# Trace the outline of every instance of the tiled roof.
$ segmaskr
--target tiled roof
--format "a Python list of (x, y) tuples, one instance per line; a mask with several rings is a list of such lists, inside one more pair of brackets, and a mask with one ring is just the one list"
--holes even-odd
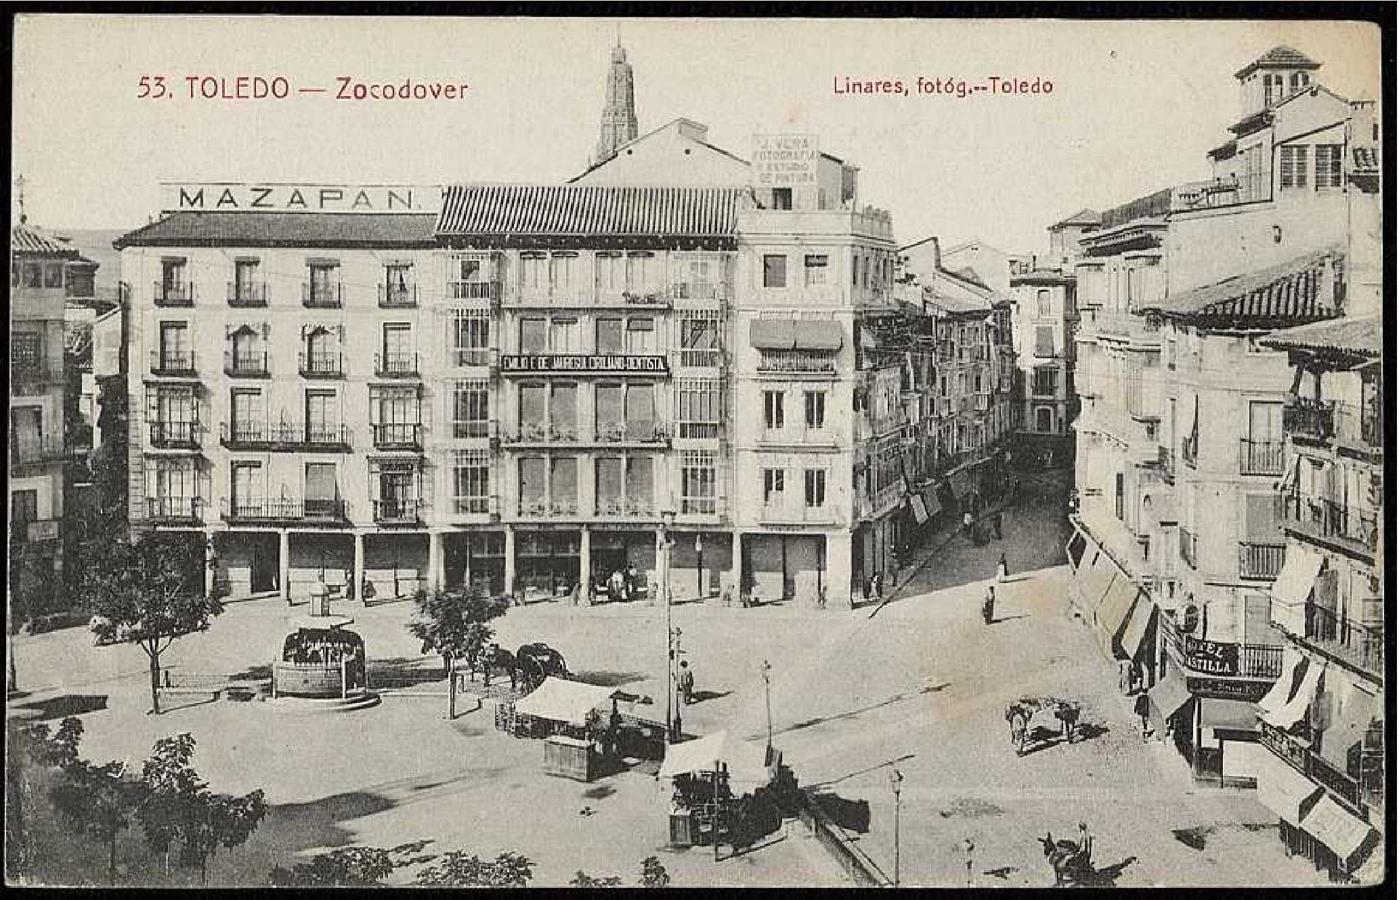
[(988, 300), (965, 297), (954, 297), (938, 292), (930, 286), (924, 288), (924, 302), (929, 305), (935, 305), (950, 314), (987, 313), (991, 312), (991, 306)]
[(1310, 254), (1257, 272), (1236, 276), (1175, 295), (1140, 310), (1156, 312), (1169, 317), (1224, 319), (1261, 325), (1285, 326), (1331, 318), (1339, 313), (1334, 307), (1325, 305), (1322, 287), (1324, 278), (1333, 276), (1331, 262), (1340, 263), (1343, 251), (1337, 247)]
[(701, 237), (734, 236), (737, 228), (737, 215), (744, 192), (743, 188), (594, 186), (588, 185), (534, 186), (487, 185), (453, 185), (446, 190), (437, 229), (442, 235), (591, 236), (626, 236)]
[(1101, 217), (1100, 213), (1091, 209), (1085, 208), (1054, 224), (1051, 228), (1055, 228), (1063, 226), (1080, 225), (1098, 225), (1101, 221)]
[(1337, 352), (1378, 358), (1383, 352), (1382, 316), (1376, 315), (1354, 318), (1347, 317), (1299, 326), (1278, 331), (1261, 340), (1262, 344), (1280, 349), (1292, 349)]
[(1295, 49), (1282, 44), (1271, 49), (1236, 73), (1235, 78), (1242, 78), (1257, 68), (1293, 68), (1316, 69), (1321, 65)]
[(964, 280), (985, 288), (989, 288), (974, 269), (969, 267), (960, 267), (949, 271), (954, 275)]
[(21, 223), (12, 226), (12, 252), (22, 254), (33, 255), (58, 256), (75, 259), (79, 256), (78, 251), (65, 242), (46, 235), (30, 226)]
[(186, 211), (174, 213), (116, 239), (112, 245), (118, 249), (128, 246), (236, 246), (339, 247), (425, 247), (434, 245), (434, 215), (421, 213), (382, 213), (220, 212)]

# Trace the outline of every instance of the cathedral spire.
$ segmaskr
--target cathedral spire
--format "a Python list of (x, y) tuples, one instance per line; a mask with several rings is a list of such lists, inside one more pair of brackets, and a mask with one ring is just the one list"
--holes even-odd
[(612, 157), (619, 146), (637, 137), (638, 131), (633, 92), (633, 73), (620, 39), (620, 27), (618, 27), (616, 44), (612, 50), (606, 89), (606, 99), (601, 119), (600, 132), (594, 163), (601, 163)]

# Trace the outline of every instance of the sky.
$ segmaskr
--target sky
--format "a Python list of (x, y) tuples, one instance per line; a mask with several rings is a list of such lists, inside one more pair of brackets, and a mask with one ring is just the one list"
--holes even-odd
[[(1224, 142), (1241, 113), (1235, 71), (1279, 43), (1295, 47), (1324, 65), (1316, 78), (1343, 97), (1380, 98), (1379, 30), (1365, 23), (1317, 22), (970, 20), (393, 19), (296, 17), (60, 16), (21, 16), (15, 31), (12, 174), (24, 174), (27, 220), (53, 229), (138, 227), (158, 212), (160, 181), (235, 181), (339, 183), (560, 182), (583, 170), (596, 143), (610, 49), (619, 35), (634, 68), (636, 107), (642, 134), (681, 115), (709, 125), (709, 140), (746, 158), (752, 133), (817, 133), (821, 149), (860, 167), (860, 201), (891, 210), (901, 245), (937, 233), (946, 247), (975, 237), (1012, 252), (1044, 251), (1046, 226), (1084, 207), (1105, 209), (1167, 186), (1210, 176), (1205, 151)], [(367, 83), (416, 81), (470, 84), (462, 100), (335, 101), (338, 75)], [(285, 100), (190, 99), (187, 76), (287, 78), (292, 94)], [(985, 83), (990, 76), (1053, 83), (1050, 93), (918, 94), (915, 79)], [(903, 81), (909, 95), (836, 93), (835, 84), (842, 79)], [(139, 98), (141, 76), (163, 75), (171, 97)], [(298, 94), (297, 86), (325, 87), (327, 94)]]

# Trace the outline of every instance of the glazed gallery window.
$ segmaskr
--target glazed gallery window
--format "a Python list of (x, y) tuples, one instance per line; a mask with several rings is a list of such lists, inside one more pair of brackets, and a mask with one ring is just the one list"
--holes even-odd
[(705, 318), (695, 313), (680, 320), (680, 364), (687, 366), (713, 366), (719, 364), (719, 321), (715, 318)]
[(1037, 395), (1054, 395), (1057, 388), (1057, 370), (1053, 368), (1040, 368), (1034, 370), (1033, 392)]
[(1339, 188), (1342, 184), (1342, 155), (1343, 145), (1337, 144), (1316, 145), (1315, 185), (1316, 189)]
[(763, 391), (764, 407), (764, 425), (769, 430), (780, 430), (785, 426), (784, 403), (784, 393), (780, 391)]
[(1284, 188), (1303, 188), (1307, 187), (1308, 153), (1308, 147), (1304, 145), (1284, 146), (1280, 148), (1280, 186)]
[(488, 365), (489, 359), (490, 327), (488, 310), (457, 309), (452, 311), (448, 331), (449, 346), (455, 365), (460, 366)]
[(714, 514), (717, 510), (717, 472), (714, 453), (709, 451), (687, 451), (682, 455), (681, 478), (681, 501), (682, 513), (691, 514)]
[(782, 288), (787, 286), (787, 256), (780, 254), (768, 254), (763, 256), (763, 287), (772, 288)]
[(453, 437), (458, 438), (483, 438), (488, 436), (489, 422), (489, 399), (486, 380), (463, 380), (455, 382), (453, 394)]
[(483, 514), (489, 512), (489, 479), (490, 471), (488, 450), (467, 450), (453, 452), (453, 501), (455, 514)]
[(825, 505), (826, 491), (826, 469), (806, 469), (804, 473), (804, 499), (806, 508), (818, 508)]
[(761, 469), (762, 477), (763, 500), (765, 505), (780, 505), (783, 501), (785, 485), (785, 473), (784, 469), (768, 468)]
[(816, 430), (824, 428), (825, 423), (826, 391), (804, 391), (804, 402), (805, 424), (807, 429)]
[(42, 335), (35, 332), (14, 331), (11, 335), (11, 359), (12, 367), (17, 371), (36, 371), (41, 367), (42, 357), (41, 353), (42, 343)]
[(827, 283), (828, 261), (828, 255), (807, 254), (804, 258), (805, 286), (823, 285)]
[(721, 419), (721, 403), (720, 382), (716, 380), (681, 380), (676, 383), (678, 438), (715, 438), (719, 435)]

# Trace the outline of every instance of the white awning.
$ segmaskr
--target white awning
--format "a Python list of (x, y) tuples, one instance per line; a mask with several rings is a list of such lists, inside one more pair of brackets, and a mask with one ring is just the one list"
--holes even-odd
[(1275, 600), (1290, 606), (1299, 606), (1305, 604), (1323, 564), (1323, 560), (1320, 555), (1293, 542), (1287, 548), (1283, 566), (1272, 588), (1272, 594)]
[(1299, 667), (1307, 659), (1289, 643), (1284, 646), (1280, 675), (1268, 692), (1257, 704), (1259, 713), (1266, 721), (1268, 716), (1273, 715), (1291, 699), (1300, 677)]
[(616, 692), (615, 688), (598, 686), (551, 677), (546, 677), (541, 685), (514, 705), (516, 713), (580, 726), (585, 725), (588, 713), (606, 704)]
[(1120, 638), (1121, 647), (1130, 659), (1136, 659), (1142, 650), (1143, 641), (1157, 612), (1156, 607), (1149, 597), (1141, 596), (1135, 605)]
[(1370, 825), (1347, 812), (1328, 795), (1323, 794), (1317, 802), (1301, 821), (1301, 827), (1328, 847), (1343, 861), (1348, 861), (1360, 848), (1369, 836), (1372, 829)]
[(665, 758), (658, 772), (658, 777), (674, 777), (678, 775), (714, 771), (717, 763), (727, 768), (731, 784), (764, 785), (772, 779), (772, 769), (768, 766), (766, 747), (730, 737), (727, 731), (721, 731), (685, 743), (667, 745)]
[(1315, 701), (1325, 667), (1316, 659), (1309, 661), (1299, 686), (1291, 698), (1275, 711), (1270, 711), (1262, 715), (1263, 721), (1275, 727), (1285, 730), (1290, 729), (1305, 717), (1311, 704)]
[(915, 518), (918, 524), (925, 524), (928, 518), (928, 514), (922, 497), (916, 493), (910, 493), (909, 497)]
[(1353, 682), (1345, 682), (1329, 689), (1330, 699), (1330, 719), (1321, 735), (1321, 756), (1344, 771), (1347, 767), (1349, 749), (1364, 739), (1371, 723), (1377, 717), (1378, 707), (1375, 696), (1360, 690)]
[(1322, 789), (1271, 752), (1259, 753), (1256, 795), (1257, 799), (1280, 818), (1296, 827), (1301, 820), (1301, 805)]

